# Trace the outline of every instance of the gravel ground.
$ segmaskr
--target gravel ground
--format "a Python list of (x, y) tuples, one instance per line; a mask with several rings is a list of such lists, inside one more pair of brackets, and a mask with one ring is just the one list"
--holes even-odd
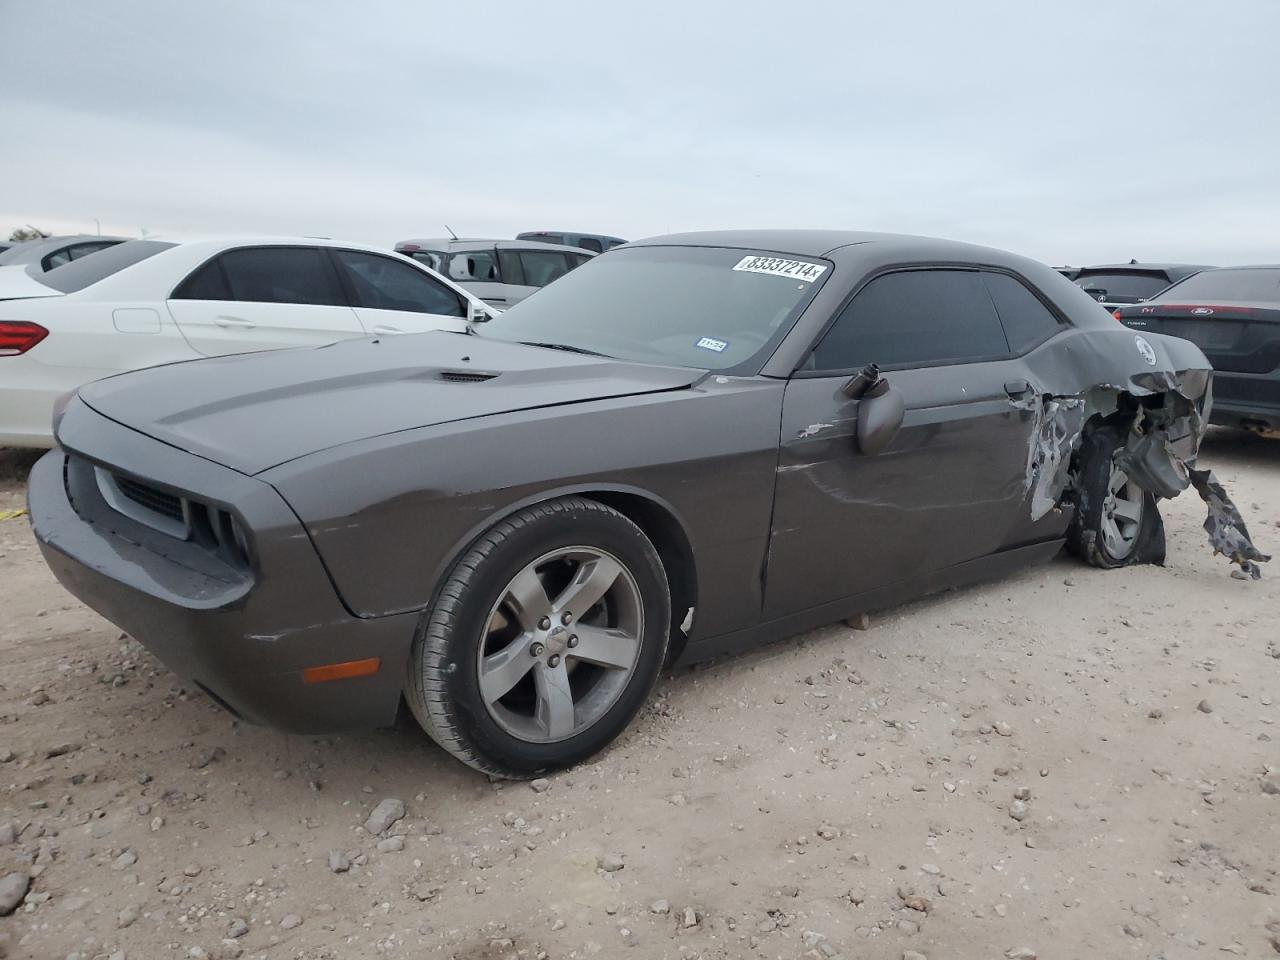
[[(24, 901), (0, 925), (0, 955), (37, 958), (378, 957), (963, 958), (1276, 957), (1280, 942), (1280, 568), (1253, 584), (1237, 581), (1205, 545), (1201, 502), (1191, 494), (1166, 505), (1169, 564), (1103, 573), (1065, 558), (1007, 579), (877, 614), (866, 632), (836, 625), (705, 668), (672, 672), (627, 735), (593, 763), (533, 784), (492, 783), (453, 761), (406, 722), (391, 730), (333, 738), (298, 737), (238, 724), (62, 590), (45, 570), (24, 519), (0, 520), (0, 907), (33, 877)], [(1235, 496), (1262, 550), (1280, 548), (1280, 443), (1214, 431), (1202, 454)], [(0, 513), (20, 507), (28, 456), (0, 450)]]

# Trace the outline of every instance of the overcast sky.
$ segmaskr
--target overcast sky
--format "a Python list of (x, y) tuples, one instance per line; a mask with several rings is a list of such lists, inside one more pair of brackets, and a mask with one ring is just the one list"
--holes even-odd
[(647, 0), (643, 3), (543, 2), (175, 2), (171, 0), (0, 0), (0, 233), (29, 222), (58, 231), (116, 232), (306, 234), (382, 243), (442, 233), (445, 222), (464, 236), (508, 236), (525, 229), (571, 229), (638, 237), (671, 231), (728, 227), (824, 227), (921, 233), (1000, 246), (1059, 264), (1137, 258), (1222, 263), (1280, 261), (1280, 3), (1275, 0), (1075, 0), (1066, 4), (1009, 0), (769, 3)]

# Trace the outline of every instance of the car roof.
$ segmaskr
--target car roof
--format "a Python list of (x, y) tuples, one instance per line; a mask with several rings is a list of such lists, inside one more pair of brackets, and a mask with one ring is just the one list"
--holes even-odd
[(1214, 267), (1205, 268), (1203, 272), (1212, 272), (1230, 270), (1280, 270), (1280, 264), (1250, 264), (1234, 266)]
[(651, 246), (692, 246), (738, 248), (846, 261), (857, 259), (875, 250), (877, 256), (891, 253), (904, 260), (976, 262), (1013, 265), (1027, 262), (1024, 258), (998, 249), (956, 241), (912, 235), (866, 231), (766, 229), (693, 232), (657, 236), (629, 242), (626, 247)]
[(1175, 263), (1127, 262), (1125, 263), (1085, 266), (1079, 269), (1082, 274), (1101, 272), (1159, 272), (1171, 275), (1183, 276), (1213, 268), (1207, 265)]
[(158, 241), (186, 248), (206, 248), (211, 252), (236, 247), (269, 246), (317, 246), (350, 249), (384, 254), (391, 252), (386, 247), (361, 242), (325, 237), (263, 235), (230, 235), (184, 236), (150, 235), (144, 239)]
[(628, 242), (617, 236), (592, 232), (565, 230), (532, 230), (522, 232), (517, 236), (525, 238), (534, 235), (556, 235), (569, 237), (590, 238), (606, 240), (619, 243)]
[(568, 251), (594, 256), (594, 252), (569, 245), (551, 244), (538, 241), (502, 239), (470, 239), (431, 238), (427, 239), (410, 239), (396, 242), (396, 250), (400, 251), (405, 245), (413, 245), (421, 249), (449, 252), (461, 252), (492, 248), (503, 250), (518, 249), (527, 250), (531, 249), (536, 250), (542, 249), (561, 252)]

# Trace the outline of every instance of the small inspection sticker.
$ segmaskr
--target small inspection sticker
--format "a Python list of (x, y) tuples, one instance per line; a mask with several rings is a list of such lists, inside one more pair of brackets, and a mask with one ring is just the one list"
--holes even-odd
[(728, 342), (710, 337), (702, 337), (697, 341), (696, 346), (700, 348), (710, 350), (719, 353), (724, 351), (728, 347)]
[(817, 280), (828, 267), (803, 261), (762, 256), (750, 255), (741, 259), (732, 269), (736, 271), (759, 273), (810, 282)]

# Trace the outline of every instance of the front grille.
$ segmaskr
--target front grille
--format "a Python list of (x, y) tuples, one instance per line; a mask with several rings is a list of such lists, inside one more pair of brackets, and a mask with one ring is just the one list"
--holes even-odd
[(169, 492), (151, 484), (101, 467), (91, 467), (102, 501), (118, 515), (173, 539), (188, 542), (226, 563), (239, 568), (247, 568), (249, 561), (249, 545), (238, 521), (229, 510), (200, 500)]
[(182, 499), (177, 496), (116, 473), (113, 477), (115, 485), (121, 494), (144, 508), (182, 523), (184, 519)]

